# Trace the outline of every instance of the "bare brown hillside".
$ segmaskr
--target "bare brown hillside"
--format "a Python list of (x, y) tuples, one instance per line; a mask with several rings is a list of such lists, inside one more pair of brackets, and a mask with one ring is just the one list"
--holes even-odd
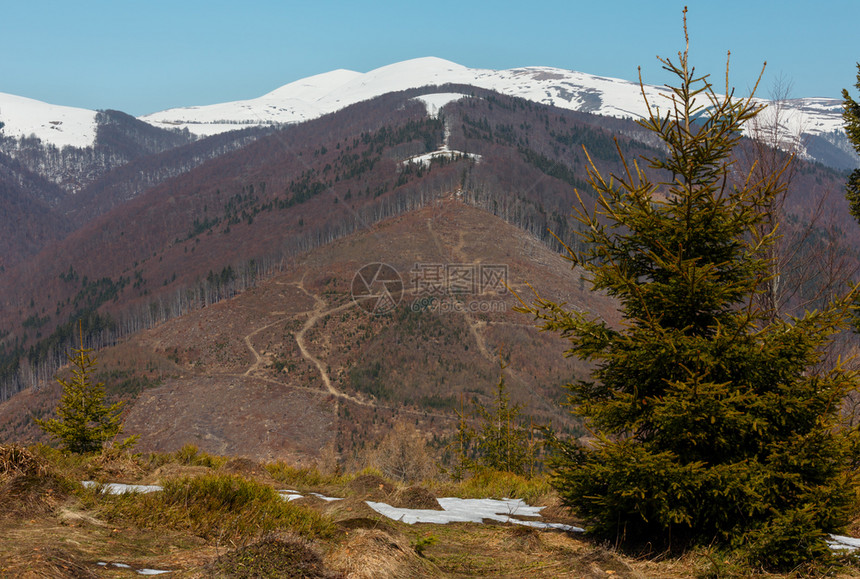
[[(308, 253), (282, 275), (240, 295), (154, 327), (100, 353), (100, 362), (109, 391), (129, 399), (126, 433), (142, 435), (138, 449), (172, 451), (192, 442), (205, 451), (267, 459), (314, 460), (328, 445), (346, 460), (383, 435), (395, 417), (412, 421), (431, 438), (451, 430), (455, 408), (475, 397), (486, 401), (499, 377), (499, 351), (509, 364), (505, 374), (514, 399), (526, 405), (525, 412), (538, 423), (552, 422), (560, 429), (575, 433), (579, 427), (559, 405), (564, 392), (560, 385), (583, 370), (563, 355), (564, 342), (536, 331), (530, 318), (512, 311), (517, 298), (498, 284), (478, 283), (476, 288), (437, 287), (426, 276), (440, 267), (453, 271), (506, 271), (508, 286), (528, 299), (531, 285), (540, 293), (611, 320), (615, 310), (607, 299), (589, 292), (569, 264), (530, 235), (481, 210), (468, 206), (453, 196), (433, 206), (401, 216)], [(400, 274), (404, 288), (398, 305), (380, 316), (366, 312), (350, 295), (356, 272), (368, 263), (386, 263)], [(30, 422), (19, 418), (32, 408), (41, 415), (59, 395), (57, 386), (39, 392), (25, 391), (0, 406), (0, 438), (19, 440), (38, 437)], [(438, 301), (428, 299), (434, 290)]]

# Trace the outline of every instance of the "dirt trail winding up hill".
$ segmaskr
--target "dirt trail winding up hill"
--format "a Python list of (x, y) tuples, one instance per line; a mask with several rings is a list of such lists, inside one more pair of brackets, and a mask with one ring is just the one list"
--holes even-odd
[[(558, 403), (562, 385), (584, 369), (563, 356), (565, 343), (533, 327), (532, 320), (511, 311), (518, 302), (512, 294), (488, 289), (464, 296), (442, 295), (446, 305), (491, 304), (502, 307), (486, 311), (434, 308), (411, 275), (421, 263), (443, 268), (449, 264), (504, 265), (509, 286), (520, 289), (526, 281), (547, 297), (611, 320), (614, 310), (610, 301), (585, 289), (576, 271), (532, 236), (454, 198), (401, 216), (303, 255), (282, 274), (239, 295), (156, 326), (99, 353), (99, 369), (105, 373), (108, 392), (122, 394), (129, 402), (125, 434), (141, 434), (139, 449), (173, 451), (190, 442), (205, 451), (261, 458), (315, 461), (326, 447), (341, 447), (345, 457), (373, 445), (398, 421), (408, 420), (428, 436), (450, 435), (461, 399), (487, 402), (499, 375), (497, 350), (505, 355), (507, 382), (513, 401), (524, 404), (529, 417), (573, 430), (577, 424)], [(398, 307), (380, 316), (367, 313), (351, 297), (351, 283), (365, 264), (386, 263), (401, 275), (404, 288)], [(40, 433), (20, 420), (33, 409), (52, 407), (59, 395), (58, 389), (17, 397), (0, 405), (0, 435), (22, 440)], [(149, 379), (134, 389), (138, 375)]]

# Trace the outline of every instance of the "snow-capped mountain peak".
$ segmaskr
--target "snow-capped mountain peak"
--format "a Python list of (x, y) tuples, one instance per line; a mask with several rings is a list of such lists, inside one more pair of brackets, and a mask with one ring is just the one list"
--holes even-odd
[(471, 69), (440, 58), (426, 57), (391, 64), (363, 73), (341, 69), (292, 82), (255, 99), (189, 108), (171, 109), (139, 117), (144, 121), (157, 126), (186, 128), (193, 133), (203, 136), (236, 129), (241, 126), (303, 122), (341, 109), (347, 106), (391, 92), (418, 87), (456, 82), (467, 83), (474, 77)]
[[(653, 109), (668, 109), (671, 93), (666, 87), (646, 85), (644, 91), (648, 104), (642, 98), (643, 89), (638, 83), (556, 68), (535, 66), (505, 70), (473, 69), (437, 57), (424, 57), (391, 64), (363, 73), (346, 70), (337, 70), (290, 83), (256, 99), (185, 109), (171, 109), (140, 118), (156, 126), (183, 127), (200, 136), (236, 129), (238, 125), (287, 124), (305, 121), (390, 92), (426, 87), (428, 94), (439, 91), (429, 87), (448, 84), (470, 85), (552, 106), (620, 118), (640, 118), (649, 114), (648, 105)], [(841, 102), (837, 99), (812, 98), (784, 101), (780, 119), (787, 142), (797, 142), (802, 133), (833, 141), (842, 129)], [(436, 110), (428, 106), (428, 113), (436, 114)]]
[[(157, 125), (188, 127), (191, 132), (204, 135), (235, 129), (237, 124), (261, 124), (301, 122), (389, 92), (435, 85), (454, 84), (470, 85), (558, 107), (617, 117), (642, 117), (648, 114), (639, 83), (548, 67), (528, 67), (505, 70), (473, 69), (440, 58), (424, 57), (391, 64), (363, 73), (341, 69), (290, 83), (256, 99), (200, 107), (167, 110), (141, 117), (144, 121)], [(787, 110), (792, 117), (802, 113), (805, 123), (813, 133), (827, 133), (842, 127), (841, 117), (834, 108), (839, 106), (839, 100), (814, 98), (789, 101)], [(669, 90), (663, 87), (645, 85), (645, 92), (652, 107), (666, 107)], [(792, 126), (799, 126), (800, 120), (795, 120)]]
[[(238, 129), (243, 127), (304, 122), (390, 92), (427, 87), (426, 95), (444, 91), (432, 87), (449, 84), (473, 86), (562, 108), (615, 117), (640, 118), (648, 114), (648, 107), (665, 109), (670, 105), (666, 98), (671, 92), (664, 87), (645, 85), (644, 90), (649, 105), (642, 98), (643, 88), (638, 83), (556, 68), (538, 66), (499, 70), (471, 68), (437, 57), (423, 57), (390, 64), (365, 73), (340, 69), (291, 82), (257, 98), (202, 106), (191, 106), (166, 110), (143, 116), (139, 119), (157, 127), (169, 129), (184, 128), (199, 136), (206, 136)], [(46, 143), (57, 146), (89, 147), (93, 145), (96, 133), (95, 111), (58, 106), (0, 93), (0, 122), (6, 123), (2, 133), (8, 137), (25, 137), (33, 134)], [(779, 119), (784, 135), (783, 141), (797, 143), (801, 135), (820, 137), (853, 156), (842, 131), (841, 103), (840, 99), (808, 98), (782, 102)], [(437, 100), (427, 101), (428, 114), (437, 114), (442, 105)], [(769, 110), (761, 118), (768, 119)]]

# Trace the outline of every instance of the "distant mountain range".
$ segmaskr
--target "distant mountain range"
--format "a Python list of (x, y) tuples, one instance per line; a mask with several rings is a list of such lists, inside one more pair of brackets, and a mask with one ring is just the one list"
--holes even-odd
[[(549, 67), (531, 67), (506, 70), (472, 69), (443, 59), (428, 57), (396, 63), (364, 73), (340, 69), (290, 83), (258, 98), (203, 106), (193, 106), (171, 109), (142, 116), (138, 120), (169, 130), (185, 129), (200, 138), (243, 128), (300, 123), (388, 93), (423, 87), (449, 85), (470, 86), (561, 108), (619, 118), (641, 118), (648, 112), (638, 83)], [(828, 98), (801, 98), (784, 101), (779, 120), (782, 142), (800, 142), (801, 155), (837, 169), (848, 169), (860, 165), (842, 130), (841, 100)], [(0, 122), (4, 123), (3, 135), (13, 138), (35, 136), (44, 143), (59, 147), (91, 147), (96, 144), (99, 122), (96, 111), (47, 104), (17, 96), (0, 93)], [(664, 87), (645, 85), (644, 91), (651, 108), (665, 107), (670, 91)]]

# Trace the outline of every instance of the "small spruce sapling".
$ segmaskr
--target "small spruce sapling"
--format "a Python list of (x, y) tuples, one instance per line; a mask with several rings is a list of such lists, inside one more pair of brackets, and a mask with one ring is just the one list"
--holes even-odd
[[(105, 404), (105, 395), (104, 384), (93, 380), (96, 364), (96, 360), (91, 350), (83, 347), (82, 327), (79, 323), (80, 347), (72, 349), (72, 354), (68, 356), (71, 367), (72, 375), (71, 379), (57, 378), (58, 383), (63, 386), (63, 395), (56, 409), (57, 418), (47, 420), (35, 419), (37, 425), (50, 436), (58, 440), (65, 450), (80, 454), (100, 451), (106, 443), (121, 434), (122, 426), (120, 413), (124, 402), (118, 402), (109, 406)], [(122, 442), (121, 447), (127, 448), (133, 445), (137, 439), (135, 435)]]
[[(469, 470), (477, 472), (482, 467), (527, 476), (533, 475), (536, 458), (536, 446), (529, 429), (520, 424), (519, 416), (523, 405), (511, 403), (505, 380), (504, 370), (507, 367), (499, 356), (500, 375), (492, 402), (486, 406), (477, 400), (473, 400), (474, 412), (469, 415), (462, 406), (458, 412), (458, 428), (454, 440), (449, 447), (454, 453), (454, 466), (448, 473), (456, 480), (462, 480)], [(473, 428), (469, 423), (478, 420), (478, 429)]]

